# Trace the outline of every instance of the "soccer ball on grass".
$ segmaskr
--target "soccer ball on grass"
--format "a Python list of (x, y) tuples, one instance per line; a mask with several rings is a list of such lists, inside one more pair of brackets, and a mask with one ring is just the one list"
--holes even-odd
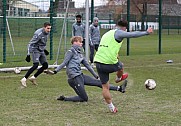
[(14, 73), (16, 74), (20, 74), (21, 70), (21, 68), (17, 67), (14, 68)]
[(154, 90), (156, 88), (156, 84), (155, 80), (151, 79), (147, 79), (145, 82), (145, 87), (149, 90)]

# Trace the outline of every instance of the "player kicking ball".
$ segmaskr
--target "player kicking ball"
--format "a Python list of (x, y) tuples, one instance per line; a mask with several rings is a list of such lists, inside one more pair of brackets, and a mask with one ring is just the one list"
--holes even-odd
[(109, 89), (109, 74), (115, 72), (116, 72), (116, 78), (115, 82), (117, 83), (124, 80), (128, 77), (128, 74), (127, 73), (123, 73), (123, 63), (121, 63), (118, 59), (118, 54), (120, 50), (124, 38), (131, 38), (138, 37), (146, 35), (148, 35), (153, 32), (152, 28), (148, 28), (148, 30), (146, 31), (138, 32), (140, 31), (130, 32), (126, 32), (127, 26), (128, 26), (128, 22), (123, 20), (119, 20), (117, 23), (117, 28), (109, 31), (107, 32), (102, 36), (98, 50), (96, 53), (94, 59), (95, 64), (96, 62), (96, 68), (99, 76), (102, 83), (102, 93), (105, 100), (109, 108), (112, 113), (116, 113), (118, 111), (117, 109), (112, 102), (112, 100)]
[[(82, 37), (78, 36), (75, 36), (71, 38), (72, 47), (67, 51), (65, 55), (64, 60), (54, 71), (48, 70), (43, 71), (48, 74), (55, 74), (60, 71), (60, 70), (66, 66), (66, 71), (69, 85), (73, 88), (77, 95), (78, 96), (74, 96), (66, 97), (62, 95), (56, 99), (58, 100), (65, 101), (82, 102), (86, 102), (88, 101), (88, 97), (84, 87), (84, 85), (92, 86), (96, 86), (102, 88), (102, 84), (98, 76), (95, 72), (93, 68), (90, 66), (88, 62), (84, 57), (81, 51), (82, 45)], [(124, 93), (127, 85), (127, 80), (125, 80), (123, 84), (120, 86), (116, 86), (110, 85), (109, 90), (118, 91)], [(90, 72), (94, 77), (89, 76), (82, 73), (81, 68), (81, 64), (83, 64)]]

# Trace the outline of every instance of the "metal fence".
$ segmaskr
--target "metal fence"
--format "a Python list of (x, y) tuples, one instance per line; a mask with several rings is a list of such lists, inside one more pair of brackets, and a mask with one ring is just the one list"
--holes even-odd
[[(76, 14), (81, 14), (83, 17), (83, 22), (85, 22), (85, 7), (75, 8), (74, 5), (76, 3), (71, 3), (71, 7), (69, 9), (67, 15), (65, 12), (66, 8), (66, 3), (61, 8), (62, 3), (57, 3), (52, 0), (47, 4), (47, 0), (39, 0), (41, 3), (41, 5), (36, 4), (36, 2), (31, 3), (23, 1), (14, 1), (2, 0), (0, 3), (0, 11), (1, 16), (0, 19), (0, 32), (1, 36), (0, 43), (0, 63), (4, 63), (1, 67), (10, 67), (19, 65), (23, 66), (25, 61), (24, 61), (26, 54), (26, 48), (28, 43), (33, 35), (34, 31), (42, 26), (45, 21), (51, 22), (53, 28), (51, 33), (50, 38), (48, 45), (48, 49), (52, 51), (51, 56), (47, 58), (52, 64), (55, 60), (57, 53), (57, 49), (60, 42), (61, 46), (59, 57), (59, 61), (61, 61), (66, 51), (70, 46), (69, 40), (71, 36), (72, 24), (74, 23)], [(101, 35), (110, 29), (115, 28), (115, 23), (117, 19), (121, 18), (128, 19), (128, 14), (130, 23), (129, 29), (130, 31), (141, 30), (145, 30), (149, 27), (152, 27), (155, 31), (153, 35), (149, 38), (152, 42), (148, 43), (146, 38), (130, 39), (130, 43), (129, 47), (130, 51), (129, 55), (142, 55), (159, 54), (159, 45), (160, 39), (159, 34), (159, 30), (161, 30), (161, 53), (167, 54), (172, 53), (181, 53), (180, 46), (181, 48), (181, 37), (180, 33), (181, 25), (181, 15), (175, 12), (172, 16), (170, 13), (164, 13), (169, 10), (166, 8), (162, 8), (162, 15), (160, 18), (158, 12), (154, 14), (149, 12), (145, 13), (140, 13), (137, 9), (137, 13), (133, 13), (132, 14), (133, 10), (128, 11), (127, 5), (121, 7), (123, 8), (121, 12), (117, 12), (112, 5), (106, 5), (99, 7), (90, 7), (90, 12), (93, 12), (93, 15), (98, 17), (101, 20), (99, 21), (101, 28)], [(121, 50), (122, 55), (127, 55), (128, 48), (128, 44), (125, 38), (124, 42), (125, 41)], [(64, 19), (66, 20), (65, 28), (62, 34), (63, 23)], [(142, 4), (136, 5), (143, 11)], [(154, 10), (159, 10), (158, 4)], [(90, 13), (90, 24), (91, 22), (92, 14)], [(60, 40), (61, 33), (64, 37)], [(160, 20), (162, 20), (162, 24), (158, 24)], [(137, 41), (140, 41), (140, 44), (137, 44)], [(66, 14), (69, 18), (65, 18)], [(132, 7), (132, 3), (130, 3), (131, 8)], [(42, 3), (44, 8), (42, 10)], [(161, 25), (162, 29), (158, 26)]]

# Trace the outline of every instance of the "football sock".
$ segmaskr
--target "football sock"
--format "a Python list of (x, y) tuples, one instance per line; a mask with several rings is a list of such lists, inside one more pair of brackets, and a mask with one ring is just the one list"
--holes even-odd
[(28, 71), (25, 76), (25, 78), (28, 78), (31, 74), (31, 72), (32, 74), (34, 70), (37, 69), (38, 65), (38, 63), (34, 63), (34, 64)]
[(120, 89), (120, 86), (117, 86), (117, 91), (121, 90)]
[(37, 77), (45, 70), (44, 67), (42, 67), (39, 69), (38, 70), (34, 75), (36, 77)]
[(121, 80), (122, 76), (119, 78), (118, 75), (116, 80)]
[(110, 105), (109, 103), (108, 106), (112, 113), (113, 110), (114, 112), (115, 107), (111, 101)]

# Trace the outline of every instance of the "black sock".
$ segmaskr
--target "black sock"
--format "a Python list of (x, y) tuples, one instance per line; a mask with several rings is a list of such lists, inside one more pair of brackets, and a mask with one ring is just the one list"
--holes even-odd
[(37, 68), (33, 66), (34, 67), (31, 67), (28, 71), (25, 76), (26, 80), (31, 74), (32, 72), (33, 74), (33, 71)]

